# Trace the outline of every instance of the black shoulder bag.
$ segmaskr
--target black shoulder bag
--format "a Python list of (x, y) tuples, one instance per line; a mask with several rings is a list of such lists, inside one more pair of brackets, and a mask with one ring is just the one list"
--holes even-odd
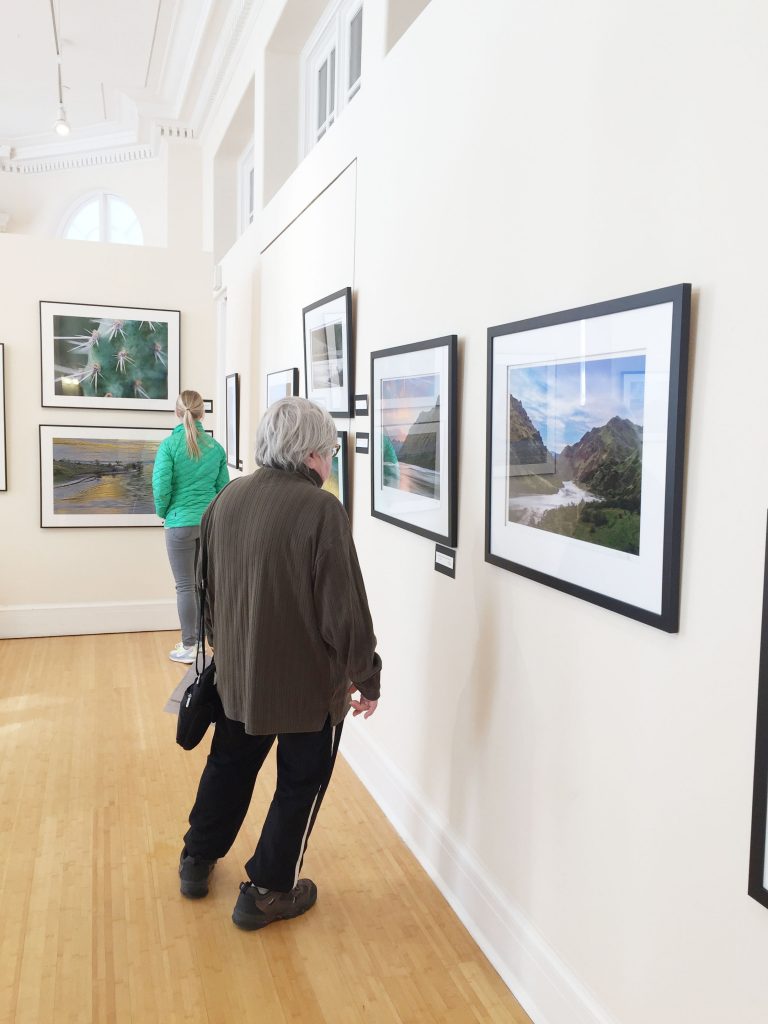
[(201, 565), (201, 579), (199, 591), (200, 614), (195, 665), (196, 678), (186, 689), (181, 700), (178, 717), (176, 741), (183, 749), (190, 750), (196, 747), (204, 736), (210, 724), (224, 714), (216, 683), (214, 658), (206, 667), (205, 660), (206, 645), (204, 617), (206, 599), (207, 577), (207, 538), (203, 537), (200, 545)]

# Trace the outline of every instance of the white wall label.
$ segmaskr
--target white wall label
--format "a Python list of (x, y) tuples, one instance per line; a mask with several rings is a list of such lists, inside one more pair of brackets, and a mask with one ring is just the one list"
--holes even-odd
[(355, 453), (369, 454), (369, 433), (357, 433), (355, 441)]
[(451, 578), (455, 578), (455, 560), (456, 554), (454, 550), (436, 543), (435, 552), (435, 570), (444, 574)]
[(368, 395), (366, 394), (354, 395), (354, 402), (355, 414), (361, 416), (368, 416), (369, 412), (368, 401)]

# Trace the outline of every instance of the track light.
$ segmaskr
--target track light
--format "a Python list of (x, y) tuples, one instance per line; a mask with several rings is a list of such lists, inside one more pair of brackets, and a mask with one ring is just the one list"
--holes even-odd
[(59, 115), (54, 125), (54, 129), (59, 136), (66, 136), (70, 134), (71, 129), (66, 117), (66, 113), (63, 104), (59, 103)]

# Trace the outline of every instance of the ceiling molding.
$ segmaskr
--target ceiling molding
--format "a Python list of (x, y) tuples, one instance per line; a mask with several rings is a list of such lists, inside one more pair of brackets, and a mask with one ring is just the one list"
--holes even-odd
[(0, 174), (32, 174), (149, 159), (157, 156), (161, 141), (196, 142), (211, 124), (226, 98), (233, 79), (248, 61), (257, 22), (266, 0), (158, 0), (153, 26), (155, 33), (148, 80), (156, 82), (153, 96), (117, 93), (118, 108), (110, 121), (78, 129), (71, 138), (64, 140), (40, 133), (14, 138), (0, 138)]
[(224, 96), (227, 87), (238, 65), (238, 59), (247, 48), (258, 16), (264, 4), (264, 0), (234, 0), (225, 28), (220, 37), (219, 42), (214, 52), (209, 71), (204, 80), (189, 120), (196, 125), (198, 137), (202, 137)]
[(153, 142), (125, 145), (123, 140), (114, 140), (113, 144), (94, 150), (75, 152), (52, 151), (44, 154), (15, 154), (6, 147), (0, 149), (0, 173), (23, 174), (33, 174), (140, 161), (158, 157), (162, 142), (196, 142), (194, 129), (189, 125), (155, 122), (152, 127)]
[(107, 149), (71, 154), (54, 154), (49, 156), (5, 159), (0, 159), (0, 173), (23, 174), (31, 174), (91, 167), (120, 163), (126, 163), (153, 158), (156, 154), (152, 145), (135, 145), (118, 149)]
[(181, 141), (196, 141), (196, 134), (194, 128), (188, 125), (155, 122), (154, 128), (161, 139), (171, 139)]

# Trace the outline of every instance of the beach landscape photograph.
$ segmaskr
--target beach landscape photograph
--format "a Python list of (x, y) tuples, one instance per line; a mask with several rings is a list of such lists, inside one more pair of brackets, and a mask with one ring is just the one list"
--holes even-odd
[(507, 521), (635, 555), (640, 552), (641, 492), (643, 456), (643, 403), (645, 372), (644, 354), (557, 362), (528, 366), (507, 367)]

